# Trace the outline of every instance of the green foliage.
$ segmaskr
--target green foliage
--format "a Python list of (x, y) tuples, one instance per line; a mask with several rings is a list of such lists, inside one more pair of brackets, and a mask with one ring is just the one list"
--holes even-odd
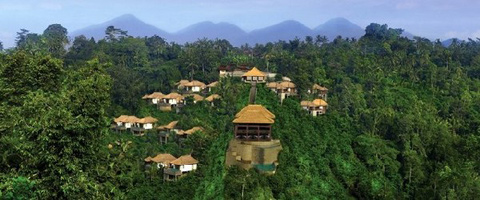
[[(127, 35), (125, 31), (110, 26), (106, 32), (106, 39), (96, 42), (83, 37), (76, 38), (67, 54), (57, 50), (66, 31), (59, 25), (52, 25), (41, 36), (23, 29), (17, 35), (17, 49), (0, 54), (0, 119), (0, 181), (1, 198), (19, 197), (23, 198), (174, 199), (445, 199), (476, 199), (479, 192), (480, 104), (479, 62), (480, 40), (454, 41), (450, 47), (418, 37), (410, 40), (401, 36), (402, 30), (390, 28), (386, 25), (372, 24), (366, 28), (366, 35), (358, 40), (338, 37), (331, 40), (321, 36), (234, 48), (225, 40), (201, 40), (183, 45), (169, 43), (159, 36), (136, 38)], [(212, 106), (206, 102), (185, 105), (179, 114), (160, 111), (140, 100), (144, 94), (156, 91), (168, 93), (175, 89), (173, 84), (181, 79), (195, 79), (208, 83), (218, 79), (217, 65), (254, 65), (263, 70), (278, 73), (277, 80), (284, 76), (290, 77), (299, 89), (299, 95), (279, 102), (277, 95), (258, 84), (256, 103), (263, 105), (276, 115), (272, 137), (281, 140), (283, 149), (279, 155), (279, 165), (275, 174), (269, 176), (224, 165), (227, 146), (233, 134), (232, 117), (248, 103), (250, 85), (242, 83), (238, 78), (223, 78), (214, 92), (223, 97)], [(198, 125), (205, 128), (177, 144), (173, 141), (159, 146), (157, 132), (151, 131), (140, 137), (127, 133), (115, 133), (106, 130), (111, 118), (123, 114), (133, 114), (140, 117), (153, 116), (163, 125), (177, 119), (184, 130)], [(199, 169), (175, 182), (163, 182), (161, 169), (145, 167), (143, 158), (165, 152), (178, 156), (190, 153), (199, 160)], [(328, 113), (314, 118), (301, 109), (299, 100), (315, 98), (306, 92), (314, 82), (329, 87)]]

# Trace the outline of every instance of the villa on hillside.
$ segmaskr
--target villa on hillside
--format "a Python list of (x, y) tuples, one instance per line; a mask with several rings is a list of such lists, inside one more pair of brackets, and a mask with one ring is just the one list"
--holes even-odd
[(189, 80), (183, 80), (185, 79), (178, 81), (180, 82), (175, 83), (176, 88), (177, 86), (178, 91), (182, 91), (185, 87), (185, 83), (186, 84), (190, 82)]
[(221, 96), (217, 94), (213, 94), (211, 95), (204, 99), (212, 105), (210, 106), (214, 106), (215, 103), (214, 103), (216, 99), (221, 99)]
[(213, 88), (217, 87), (217, 86), (219, 82), (217, 81), (215, 81), (211, 83), (206, 86), (205, 93), (211, 93)]
[(157, 169), (160, 169), (169, 167), (170, 162), (171, 162), (177, 159), (177, 158), (172, 155), (167, 153), (162, 153), (164, 154), (159, 154), (152, 158), (150, 156), (144, 159), (146, 165), (151, 165), (152, 163), (156, 163), (157, 165)]
[(307, 92), (310, 94), (315, 94), (322, 99), (326, 101), (327, 101), (328, 94), (326, 93), (328, 93), (328, 89), (325, 87), (323, 87), (317, 84), (314, 84), (311, 89), (310, 88)]
[(271, 82), (267, 84), (267, 88), (268, 88), (274, 92), (279, 95), (281, 101), (282, 101), (287, 97), (297, 95), (296, 85), (292, 82), (288, 81), (284, 81), (280, 82)]
[(266, 81), (266, 76), (263, 72), (259, 70), (255, 67), (249, 71), (245, 73), (242, 75), (242, 79), (244, 82), (251, 83), (265, 83)]
[(153, 128), (158, 120), (152, 117), (138, 118), (135, 116), (122, 115), (114, 119), (114, 124), (112, 124), (112, 129), (118, 131), (130, 130), (133, 133), (138, 135), (142, 135), (145, 131), (153, 129)]
[(198, 161), (190, 155), (184, 155), (174, 160), (169, 163), (169, 167), (164, 169), (164, 181), (175, 181), (179, 179), (179, 178), (192, 171), (195, 171), (197, 168)]
[(201, 132), (203, 131), (203, 127), (197, 126), (195, 127), (194, 127), (185, 131), (181, 130), (177, 131), (176, 134), (177, 139), (181, 142), (183, 140), (187, 138), (191, 135), (196, 132)]
[(253, 168), (263, 173), (271, 174), (275, 173), (276, 167), (278, 164), (278, 153), (283, 149), (279, 140), (273, 140), (271, 135), (272, 131), (272, 125), (276, 116), (261, 105), (248, 105), (235, 115), (235, 119), (233, 121), (235, 127), (234, 130), (234, 138), (229, 142), (229, 146), (226, 155), (226, 166), (237, 165), (247, 170)]
[(156, 104), (163, 98), (164, 94), (160, 92), (155, 92), (151, 94), (147, 94), (142, 97), (142, 99), (147, 101), (147, 103), (152, 104)]
[(247, 66), (241, 66), (235, 67), (231, 65), (227, 66), (219, 66), (218, 68), (219, 72), (219, 76), (220, 78), (227, 77), (242, 77), (242, 75), (250, 70)]
[(143, 134), (145, 131), (153, 129), (153, 128), (158, 120), (155, 118), (149, 116), (147, 117), (136, 120), (135, 124), (131, 129), (134, 134), (139, 135), (143, 135)]
[(184, 84), (184, 91), (187, 93), (191, 93), (200, 92), (204, 90), (206, 86), (205, 83), (195, 80), (189, 82)]
[(183, 97), (184, 97), (184, 101), (185, 101), (187, 97), (192, 97), (193, 99), (193, 103), (195, 104), (200, 101), (203, 101), (204, 99), (204, 97), (198, 94), (184, 94)]
[[(230, 65), (228, 66), (219, 66), (218, 68), (219, 72), (219, 76), (220, 78), (227, 77), (239, 77), (241, 78), (247, 72), (252, 70), (253, 69), (244, 65), (239, 66), (235, 67), (235, 66)], [(277, 74), (276, 73), (266, 72), (262, 72), (265, 77), (267, 78), (274, 79)]]
[(327, 109), (328, 105), (326, 101), (322, 99), (316, 99), (312, 101), (301, 101), (301, 105), (303, 109), (307, 110), (312, 116), (316, 116), (320, 115), (325, 114)]
[(130, 130), (135, 124), (135, 123), (140, 119), (134, 116), (124, 115), (122, 115), (117, 118), (114, 119), (115, 124), (113, 124), (112, 129), (118, 131)]
[(171, 111), (173, 107), (182, 107), (184, 102), (183, 103), (184, 98), (183, 96), (175, 92), (173, 92), (167, 95), (164, 95), (160, 102), (157, 104), (160, 110), (165, 111)]
[(177, 125), (178, 123), (178, 121), (173, 121), (169, 123), (169, 124), (157, 127), (157, 131), (159, 132), (159, 140), (160, 144), (167, 144), (168, 140), (170, 139), (167, 139), (173, 135), (171, 134), (175, 134), (181, 130)]

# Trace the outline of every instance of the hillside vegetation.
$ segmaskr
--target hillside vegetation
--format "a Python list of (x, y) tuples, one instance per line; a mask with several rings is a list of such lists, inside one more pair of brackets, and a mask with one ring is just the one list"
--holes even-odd
[[(313, 37), (235, 48), (226, 40), (200, 40), (182, 45), (168, 42), (157, 36), (142, 38), (129, 37), (127, 32), (110, 26), (104, 39), (97, 42), (81, 36), (74, 39), (67, 52), (63, 47), (68, 44), (67, 31), (59, 24), (50, 25), (41, 35), (24, 30), (18, 34), (17, 47), (0, 52), (0, 199), (294, 199), (476, 199), (480, 190), (480, 39), (454, 43), (446, 48), (439, 42), (417, 37), (412, 40), (400, 36), (402, 30), (389, 28), (385, 25), (371, 24), (366, 29), (366, 33), (361, 39)], [(258, 87), (256, 103), (263, 105), (276, 115), (272, 137), (281, 140), (283, 148), (279, 155), (279, 167), (273, 176), (265, 176), (253, 170), (246, 171), (236, 167), (225, 168), (224, 159), (229, 139), (233, 139), (233, 116), (248, 103), (249, 85), (235, 78), (222, 79), (216, 91), (222, 98), (219, 104), (213, 107), (206, 103), (186, 105), (181, 113), (162, 112), (141, 100), (142, 95), (156, 91), (169, 93), (179, 79), (194, 79), (209, 83), (219, 79), (217, 68), (221, 65), (243, 65), (254, 66), (289, 77), (297, 86), (300, 95), (280, 102), (275, 94), (262, 85)], [(203, 126), (205, 130), (188, 138), (182, 147), (173, 142), (161, 146), (155, 131), (140, 137), (108, 130), (112, 119), (122, 114), (156, 117), (160, 126), (176, 119), (181, 127)], [(199, 168), (176, 182), (163, 182), (161, 171), (145, 170), (143, 158), (163, 152), (178, 156), (190, 153), (199, 161)], [(300, 107), (300, 100), (312, 98), (306, 91), (314, 82), (329, 87), (328, 114), (313, 118)]]

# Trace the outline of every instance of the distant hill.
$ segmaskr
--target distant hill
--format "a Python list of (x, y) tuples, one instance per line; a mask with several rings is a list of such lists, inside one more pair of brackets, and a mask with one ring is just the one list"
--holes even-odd
[(357, 39), (361, 37), (365, 34), (364, 28), (361, 27), (351, 22), (344, 18), (334, 18), (321, 25), (320, 25), (313, 29), (314, 36), (315, 35), (321, 35), (325, 36), (331, 41), (339, 35), (343, 37), (355, 38)]
[(462, 42), (463, 40), (456, 38), (452, 38), (442, 41), (442, 45), (445, 47), (449, 47), (453, 42), (455, 40), (458, 42)]
[(182, 44), (186, 42), (193, 42), (199, 39), (205, 38), (212, 39), (225, 39), (229, 41), (235, 46), (239, 46), (243, 43), (243, 39), (248, 34), (243, 30), (237, 26), (232, 24), (223, 22), (219, 23), (215, 23), (208, 21), (204, 21), (206, 22), (201, 22), (187, 27), (174, 34), (174, 36), (172, 36), (172, 40)]
[(297, 21), (289, 20), (273, 25), (267, 27), (254, 30), (248, 33), (237, 26), (233, 24), (223, 22), (219, 23), (215, 23), (207, 21), (191, 25), (175, 33), (169, 33), (142, 21), (130, 14), (126, 14), (103, 23), (91, 26), (75, 31), (70, 34), (71, 38), (82, 34), (88, 37), (93, 37), (97, 40), (105, 38), (105, 30), (108, 26), (112, 25), (123, 30), (128, 31), (128, 34), (135, 37), (140, 37), (158, 35), (168, 40), (183, 44), (186, 42), (194, 42), (201, 38), (216, 39), (227, 39), (232, 45), (237, 46), (247, 43), (253, 45), (256, 43), (264, 44), (268, 42), (275, 42), (279, 40), (291, 40), (297, 37), (303, 39), (307, 36), (325, 35), (331, 41), (340, 34), (342, 37), (359, 38), (365, 34), (364, 29), (344, 18), (334, 18), (312, 29)]
[(107, 27), (112, 25), (123, 30), (128, 31), (128, 35), (136, 37), (150, 36), (157, 35), (166, 38), (171, 38), (171, 34), (160, 29), (152, 25), (148, 24), (140, 20), (134, 16), (130, 14), (127, 14), (120, 16), (104, 23), (90, 26), (73, 32), (70, 35), (72, 39), (76, 36), (84, 35), (88, 38), (93, 37), (97, 40), (105, 38), (105, 31)]
[(268, 27), (251, 31), (245, 41), (250, 44), (261, 43), (274, 42), (280, 40), (290, 40), (296, 37), (303, 39), (307, 36), (313, 34), (312, 30), (301, 23), (297, 21), (292, 20), (288, 20)]

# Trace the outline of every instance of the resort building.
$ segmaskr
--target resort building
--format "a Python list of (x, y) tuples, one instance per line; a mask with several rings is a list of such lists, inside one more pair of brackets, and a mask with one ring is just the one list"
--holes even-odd
[(326, 101), (322, 99), (316, 99), (312, 101), (301, 101), (301, 105), (303, 109), (307, 110), (312, 116), (316, 116), (320, 115), (325, 114), (327, 109), (328, 105)]
[(217, 99), (221, 99), (221, 96), (217, 94), (213, 94), (211, 95), (204, 99), (212, 105), (210, 106), (214, 106), (214, 101)]
[(178, 121), (173, 121), (169, 123), (169, 124), (157, 127), (157, 131), (159, 132), (159, 140), (160, 144), (167, 144), (168, 141), (170, 137), (174, 137), (171, 135), (173, 135), (180, 131), (181, 130), (178, 126), (177, 127)]
[(213, 89), (213, 88), (217, 87), (217, 86), (219, 82), (218, 81), (214, 81), (216, 82), (213, 82), (207, 85), (205, 91), (207, 93), (211, 93)]
[(327, 94), (328, 92), (328, 88), (320, 86), (321, 85), (315, 84), (314, 84), (311, 89), (310, 88), (307, 92), (310, 94), (315, 94), (322, 99), (326, 101), (329, 101), (327, 100), (328, 94)]
[(234, 138), (229, 142), (229, 146), (226, 155), (226, 166), (236, 165), (246, 169), (254, 168), (263, 173), (271, 174), (275, 173), (276, 167), (278, 164), (278, 153), (283, 149), (279, 140), (273, 140), (271, 135), (272, 131), (272, 125), (276, 116), (261, 105), (248, 105), (235, 115), (235, 119), (233, 121), (235, 127), (234, 130)]
[(206, 87), (205, 83), (195, 80), (192, 81), (187, 83), (186, 83), (182, 86), (184, 86), (184, 91), (187, 93), (197, 93), (203, 91)]
[(242, 79), (244, 82), (251, 83), (265, 83), (266, 81), (266, 76), (263, 72), (259, 70), (255, 67), (249, 71), (245, 73), (242, 75)]
[(156, 164), (158, 169), (161, 169), (169, 167), (169, 164), (173, 161), (177, 159), (177, 158), (170, 154), (166, 153), (162, 154), (159, 154), (152, 158), (150, 156), (144, 159), (144, 160), (147, 165), (152, 165), (150, 164), (154, 163)]
[(164, 169), (164, 181), (175, 181), (182, 176), (192, 171), (195, 171), (197, 168), (198, 161), (190, 155), (184, 155), (174, 160), (169, 163), (169, 167)]
[(267, 88), (268, 88), (274, 92), (279, 95), (281, 101), (282, 101), (287, 97), (297, 95), (296, 85), (292, 82), (288, 81), (284, 81), (280, 82), (271, 82), (267, 84)]
[(142, 99), (147, 101), (147, 103), (152, 104), (156, 104), (163, 98), (164, 94), (160, 92), (155, 92), (151, 94), (147, 94), (142, 97)]

